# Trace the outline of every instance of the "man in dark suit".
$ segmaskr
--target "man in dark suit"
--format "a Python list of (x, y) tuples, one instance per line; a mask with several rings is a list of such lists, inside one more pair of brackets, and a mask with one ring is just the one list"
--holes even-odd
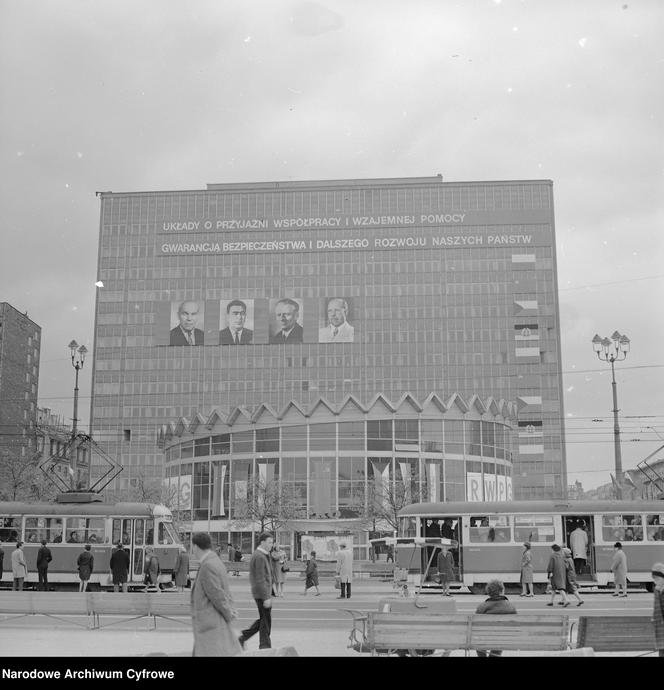
[(303, 327), (297, 323), (299, 315), (299, 305), (295, 300), (288, 298), (284, 298), (277, 302), (275, 312), (276, 319), (280, 329), (270, 337), (270, 344), (287, 343), (303, 343)]
[(253, 331), (243, 327), (246, 320), (247, 307), (243, 301), (237, 299), (229, 302), (226, 308), (228, 326), (220, 331), (220, 345), (240, 345), (251, 344), (253, 339)]
[(129, 556), (128, 552), (124, 550), (122, 542), (118, 541), (116, 547), (113, 551), (110, 560), (110, 567), (112, 576), (114, 592), (120, 592), (120, 586), (125, 594), (128, 589), (128, 575), (130, 564)]
[(46, 546), (47, 542), (44, 538), (41, 541), (41, 546), (38, 552), (36, 565), (38, 570), (39, 588), (40, 591), (48, 591), (48, 566), (52, 558), (50, 549)]
[(199, 310), (199, 303), (192, 301), (185, 301), (179, 305), (178, 310), (179, 325), (174, 328), (170, 331), (170, 346), (196, 346), (204, 344), (204, 334), (203, 330), (196, 328), (197, 321)]
[(273, 543), (273, 537), (266, 533), (261, 533), (258, 538), (259, 544), (250, 561), (249, 574), (252, 595), (255, 600), (260, 617), (248, 628), (242, 631), (239, 641), (243, 648), (246, 641), (259, 631), (259, 649), (271, 648), (271, 638), (272, 576), (271, 558), (270, 553)]

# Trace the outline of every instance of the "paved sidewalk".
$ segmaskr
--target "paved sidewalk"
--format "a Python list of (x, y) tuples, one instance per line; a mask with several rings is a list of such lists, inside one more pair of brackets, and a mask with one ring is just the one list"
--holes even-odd
[[(58, 657), (130, 657), (162, 653), (171, 656), (190, 656), (193, 645), (193, 635), (189, 627), (181, 631), (163, 630), (144, 631), (130, 629), (98, 630), (74, 630), (62, 627), (44, 628), (33, 627), (29, 628), (8, 627), (5, 623), (0, 629), (0, 655), (7, 657), (26, 657), (35, 656)], [(300, 656), (362, 656), (347, 648), (348, 632), (336, 630), (274, 630), (272, 636), (273, 647), (293, 646)], [(258, 649), (258, 636), (247, 643), (247, 650)]]

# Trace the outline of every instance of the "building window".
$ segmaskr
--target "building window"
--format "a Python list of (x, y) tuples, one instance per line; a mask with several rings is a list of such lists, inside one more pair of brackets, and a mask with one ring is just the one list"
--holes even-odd
[(256, 453), (260, 453), (279, 452), (279, 427), (272, 427), (274, 428), (260, 429), (256, 429)]
[(389, 451), (393, 450), (393, 445), (392, 420), (371, 420), (367, 422), (367, 450)]

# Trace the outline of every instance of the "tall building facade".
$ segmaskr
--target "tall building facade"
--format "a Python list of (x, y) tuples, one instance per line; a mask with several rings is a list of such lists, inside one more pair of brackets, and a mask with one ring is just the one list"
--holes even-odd
[(41, 328), (24, 313), (20, 312), (7, 302), (0, 302), (0, 450), (10, 451), (14, 457), (23, 458), (32, 456), (36, 449), (36, 430), (41, 332)]
[[(126, 467), (114, 487), (125, 490), (149, 477), (188, 485), (194, 519), (227, 519), (250, 477), (260, 473), (305, 485), (305, 519), (327, 514), (339, 518), (349, 509), (340, 496), (359, 475), (367, 488), (380, 473), (386, 483), (415, 472), (437, 500), (488, 498), (499, 490), (518, 498), (560, 497), (566, 485), (552, 182), (544, 180), (492, 182), (445, 182), (438, 176), (421, 178), (221, 184), (210, 184), (205, 191), (102, 193), (98, 279), (104, 282), (97, 298), (91, 423), (94, 438)], [(357, 458), (358, 468), (339, 460), (345, 456)], [(438, 459), (438, 470), (425, 465)]]

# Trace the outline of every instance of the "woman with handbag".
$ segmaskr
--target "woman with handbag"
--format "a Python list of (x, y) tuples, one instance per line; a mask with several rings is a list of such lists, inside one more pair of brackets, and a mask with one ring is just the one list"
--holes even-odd
[(273, 579), (273, 592), (275, 597), (283, 597), (283, 588), (287, 573), (289, 569), (286, 563), (286, 555), (279, 545), (275, 544), (271, 552), (271, 560)]

